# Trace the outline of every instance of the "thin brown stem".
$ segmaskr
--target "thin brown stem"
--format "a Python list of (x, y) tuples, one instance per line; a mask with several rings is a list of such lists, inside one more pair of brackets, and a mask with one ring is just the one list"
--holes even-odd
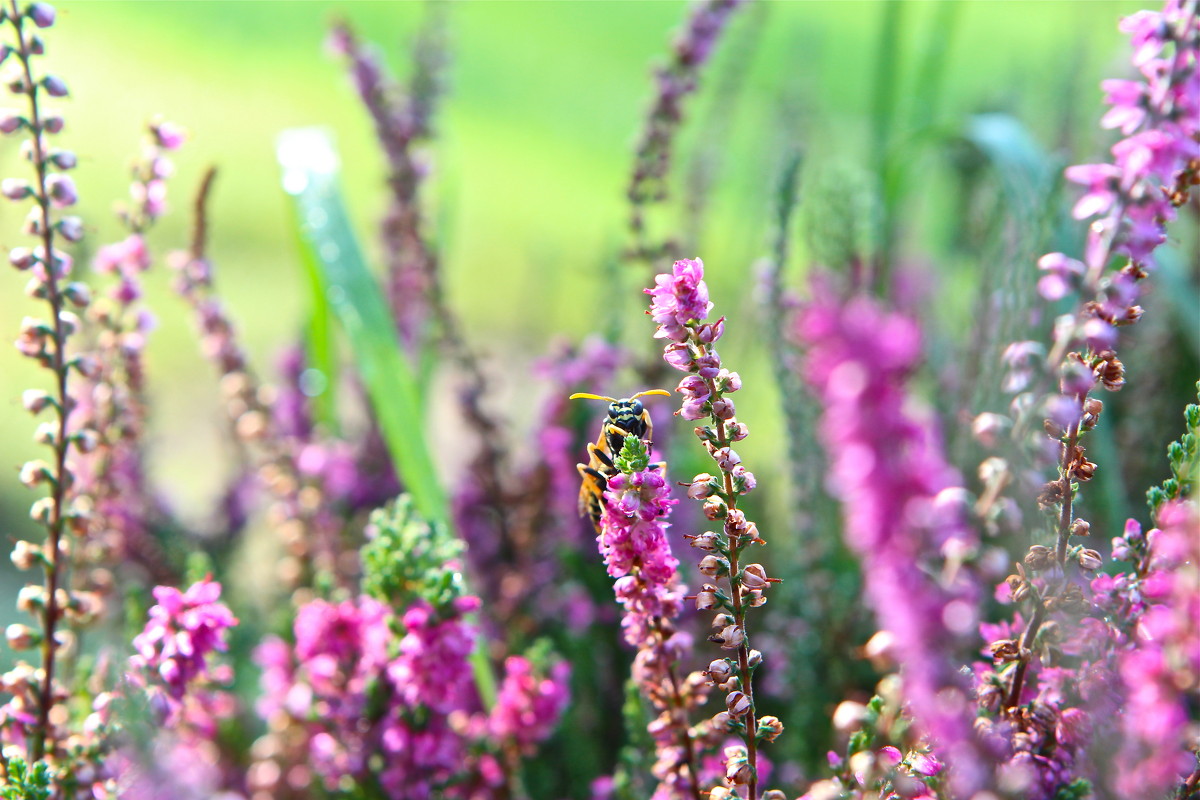
[[(747, 788), (749, 800), (756, 800), (758, 779), (757, 764), (757, 723), (752, 681), (752, 672), (749, 663), (749, 637), (745, 622), (746, 610), (742, 597), (743, 589), (740, 578), (739, 555), (745, 544), (740, 541), (730, 541), (729, 552), (729, 579), (735, 624), (742, 633), (742, 641), (737, 650), (738, 665), (741, 687), (749, 702), (749, 710), (746, 715), (744, 740), (747, 752), (747, 762), (750, 768), (750, 777)], [(722, 468), (723, 490), (729, 511), (735, 510), (738, 497), (731, 472)], [(733, 443), (724, 420), (714, 416), (718, 449), (728, 447)], [(710, 396), (719, 397), (719, 391), (714, 378), (705, 378)], [(700, 351), (704, 353), (707, 349), (701, 346)]]
[(60, 614), (57, 593), (61, 579), (60, 541), (63, 529), (67, 485), (66, 460), (69, 447), (68, 432), (69, 399), (67, 391), (66, 334), (62, 318), (63, 298), (57, 280), (47, 179), (46, 158), (42, 136), (42, 123), (37, 98), (38, 88), (33, 76), (30, 48), (24, 29), (24, 18), (16, 0), (9, 0), (9, 17), (17, 38), (16, 54), (20, 61), (29, 100), (32, 154), (36, 177), (36, 200), (39, 211), (48, 304), (51, 308), (53, 337), (52, 369), (55, 374), (57, 398), (58, 430), (55, 445), (55, 471), (46, 549), (45, 606), (43, 613), (42, 669), (43, 677), (39, 692), (37, 723), (32, 735), (30, 754), (33, 761), (41, 760), (54, 745), (49, 718), (54, 699), (53, 689), (56, 649), (56, 628)]

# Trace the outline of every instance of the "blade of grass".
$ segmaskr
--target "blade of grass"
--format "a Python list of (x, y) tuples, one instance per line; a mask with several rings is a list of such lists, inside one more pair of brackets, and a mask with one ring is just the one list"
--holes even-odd
[(303, 390), (311, 399), (315, 421), (331, 434), (337, 435), (340, 427), (336, 412), (337, 404), (337, 377), (339, 373), (338, 359), (333, 327), (333, 312), (322, 284), (320, 266), (311, 240), (302, 234), (300, 217), (294, 211), (292, 215), (296, 233), (297, 249), (309, 284), (310, 312), (308, 324), (305, 331), (306, 362), (311, 370), (319, 374), (319, 385), (314, 385), (314, 380), (309, 380)]
[(327, 133), (313, 129), (292, 129), (281, 134), (276, 152), (283, 170), (284, 189), (295, 201), (303, 241), (313, 254), (321, 293), (341, 324), (397, 472), (419, 513), (428, 520), (449, 524), (448, 506), (424, 437), (418, 384), (412, 368), (399, 347), (392, 318), (373, 275), (368, 268), (350, 224), (337, 184), (337, 158)]

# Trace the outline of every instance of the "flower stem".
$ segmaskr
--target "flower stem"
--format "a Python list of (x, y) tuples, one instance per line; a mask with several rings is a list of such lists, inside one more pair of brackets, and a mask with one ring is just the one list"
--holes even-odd
[(30, 757), (33, 761), (41, 760), (54, 743), (49, 718), (54, 699), (53, 689), (56, 648), (55, 634), (60, 612), (57, 593), (61, 579), (60, 542), (63, 529), (67, 486), (66, 459), (69, 446), (68, 431), (69, 400), (67, 390), (68, 369), (65, 357), (66, 334), (62, 318), (63, 298), (58, 285), (53, 246), (54, 229), (50, 217), (50, 200), (47, 184), (46, 155), (42, 138), (42, 123), (37, 95), (39, 88), (33, 77), (30, 46), (24, 31), (24, 16), (15, 0), (9, 0), (9, 18), (17, 38), (15, 53), (21, 63), (29, 105), (33, 164), (36, 175), (36, 200), (39, 211), (47, 300), (51, 310), (54, 347), (51, 368), (55, 375), (57, 436), (53, 446), (55, 467), (45, 558), (45, 606), (43, 612), (42, 668), (43, 676), (39, 697), (36, 726), (32, 734)]

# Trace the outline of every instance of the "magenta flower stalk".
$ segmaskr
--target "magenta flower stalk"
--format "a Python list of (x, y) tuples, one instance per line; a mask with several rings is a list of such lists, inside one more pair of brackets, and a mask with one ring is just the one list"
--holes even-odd
[[(1070, 536), (1086, 534), (1090, 524), (1074, 515), (1075, 486), (1091, 479), (1097, 466), (1088, 460), (1081, 440), (1098, 422), (1104, 403), (1090, 395), (1098, 385), (1113, 392), (1125, 384), (1124, 366), (1117, 356), (1118, 328), (1138, 322), (1143, 312), (1137, 301), (1140, 283), (1154, 267), (1153, 251), (1165, 240), (1165, 228), (1200, 173), (1200, 31), (1196, 0), (1168, 0), (1162, 12), (1142, 11), (1122, 21), (1121, 28), (1132, 37), (1134, 65), (1142, 75), (1139, 81), (1106, 81), (1103, 85), (1110, 108), (1101, 125), (1119, 129), (1126, 137), (1112, 147), (1113, 163), (1073, 166), (1066, 171), (1067, 178), (1088, 188), (1073, 210), (1078, 220), (1099, 217), (1090, 224), (1082, 263), (1058, 252), (1045, 255), (1038, 264), (1045, 273), (1038, 288), (1045, 299), (1059, 299), (1078, 286), (1082, 293), (1076, 311), (1057, 320), (1047, 367), (1057, 371), (1059, 394), (1023, 406), (1045, 416), (1044, 430), (1059, 452), (1058, 477), (1043, 486), (1038, 505), (1056, 517), (1051, 561), (1046, 560), (1036, 544), (1025, 561), (1046, 570), (1055, 567), (1062, 577), (1047, 599), (1038, 599), (1021, 640), (1022, 653), (1028, 651), (1046, 618), (1046, 604), (1072, 589), (1066, 573), (1072, 557), (1087, 571), (1099, 557), (1092, 549), (1070, 548)], [(1021, 657), (1016, 666), (1006, 708), (1020, 704), (1029, 659)], [(1012, 391), (1026, 390), (1036, 373), (1020, 366), (1007, 383)], [(1006, 355), (1011, 365), (1028, 361), (1029, 343), (1015, 343)], [(1118, 257), (1126, 263), (1118, 270), (1109, 272), (1110, 261)]]
[(697, 90), (700, 73), (710, 57), (732, 14), (745, 0), (702, 0), (693, 8), (683, 30), (674, 43), (668, 63), (655, 69), (654, 76), (657, 90), (637, 145), (633, 170), (626, 192), (630, 205), (629, 226), (634, 240), (627, 258), (650, 261), (669, 254), (676, 247), (670, 240), (656, 246), (647, 241), (645, 212), (650, 205), (663, 202), (668, 197), (667, 180), (673, 156), (674, 139), (683, 119), (683, 105), (686, 98)]
[(697, 746), (688, 722), (688, 712), (703, 703), (706, 693), (698, 680), (682, 680), (677, 671), (677, 664), (691, 649), (691, 636), (675, 629), (674, 621), (681, 613), (685, 590), (677, 578), (678, 561), (672, 553), (667, 536), (669, 509), (676, 502), (669, 497), (669, 487), (661, 470), (650, 467), (649, 454), (641, 450), (639, 463), (628, 464), (629, 472), (620, 472), (609, 479), (597, 539), (609, 576), (615, 579), (614, 591), (625, 612), (621, 623), (625, 641), (637, 650), (633, 671), (634, 680), (660, 716), (649, 726), (659, 755), (653, 771), (660, 783), (655, 797), (700, 797)]
[(63, 128), (63, 118), (45, 111), (42, 96), (61, 97), (67, 93), (65, 84), (56, 76), (36, 74), (34, 59), (45, 51), (41, 36), (31, 28), (45, 29), (54, 23), (54, 8), (43, 2), (24, 7), (11, 0), (0, 11), (0, 21), (8, 22), (13, 42), (2, 49), (16, 67), (16, 77), (7, 84), (12, 94), (25, 97), (25, 111), (3, 111), (0, 130), (29, 136), (24, 147), (34, 172), (32, 180), (9, 178), (0, 183), (0, 191), (9, 200), (34, 203), (24, 229), (39, 241), (35, 248), (19, 247), (10, 252), (9, 261), (17, 270), (30, 273), (27, 294), (45, 301), (50, 320), (25, 318), (16, 346), (22, 354), (35, 360), (51, 374), (53, 391), (30, 390), (24, 395), (25, 407), (35, 415), (50, 409), (56, 418), (39, 426), (35, 439), (51, 448), (51, 460), (29, 462), (20, 470), (23, 484), (48, 487), (48, 496), (35, 502), (31, 515), (48, 531), (43, 546), (20, 541), (12, 557), (19, 568), (42, 567), (45, 577), (36, 601), (25, 606), (40, 618), (40, 632), (19, 624), (8, 627), (8, 645), (18, 650), (41, 646), (41, 673), (30, 675), (7, 705), (3, 716), (18, 723), (17, 731), (5, 734), (9, 741), (21, 745), (31, 762), (55, 754), (59, 737), (50, 712), (61, 696), (55, 680), (58, 627), (70, 599), (64, 589), (63, 535), (69, 528), (81, 534), (86, 527), (86, 513), (72, 504), (70, 453), (89, 450), (96, 439), (94, 430), (71, 430), (67, 421), (75, 402), (67, 381), (72, 370), (81, 375), (94, 375), (95, 362), (86, 356), (67, 356), (68, 342), (81, 323), (67, 306), (86, 307), (90, 297), (85, 286), (70, 282), (72, 259), (57, 248), (58, 240), (77, 241), (83, 233), (79, 219), (59, 212), (75, 204), (77, 196), (72, 179), (65, 173), (77, 163), (74, 154), (51, 146), (50, 136)]
[(445, 56), (439, 12), (433, 8), (414, 48), (413, 75), (407, 92), (385, 73), (378, 57), (359, 41), (353, 30), (345, 22), (335, 25), (329, 38), (331, 49), (348, 59), (352, 81), (375, 126), (376, 135), (387, 162), (387, 182), (393, 197), (381, 229), (388, 261), (387, 293), (402, 341), (413, 352), (427, 339), (431, 312), (438, 313), (434, 306), (442, 301), (437, 253), (426, 243), (419, 193), (429, 169), (416, 149), (432, 137), (432, 116), (441, 87)]
[(755, 489), (756, 477), (744, 467), (732, 445), (748, 436), (748, 427), (736, 419), (734, 402), (728, 395), (741, 389), (741, 376), (724, 368), (714, 345), (724, 332), (724, 318), (705, 324), (712, 307), (699, 258), (675, 261), (671, 273), (657, 275), (654, 288), (643, 290), (652, 297), (649, 313), (657, 325), (654, 337), (667, 340), (663, 359), (671, 366), (688, 374), (676, 389), (685, 399), (677, 415), (689, 420), (708, 420), (695, 431), (716, 465), (718, 475), (700, 474), (691, 480), (688, 496), (703, 501), (705, 518), (723, 523), (723, 530), (688, 538), (693, 546), (707, 553), (698, 569), (709, 581), (725, 580), (730, 588), (727, 594), (714, 583), (705, 583), (696, 599), (697, 609), (716, 611), (712, 641), (735, 656), (712, 661), (706, 674), (710, 682), (726, 692), (726, 710), (713, 719), (714, 730), (739, 735), (745, 746), (726, 748), (725, 779), (733, 791), (723, 789), (724, 797), (736, 797), (743, 786), (750, 800), (757, 798), (760, 776), (758, 753), (761, 743), (773, 741), (784, 729), (777, 717), (760, 715), (755, 705), (752, 677), (763, 656), (751, 647), (746, 622), (747, 609), (765, 604), (765, 592), (773, 581), (760, 563), (745, 564), (745, 551), (751, 544), (764, 544), (755, 525), (737, 505), (740, 497)]
[[(230, 716), (236, 708), (232, 697), (213, 685), (232, 681), (232, 672), (227, 666), (212, 664), (214, 655), (227, 649), (227, 633), (239, 622), (221, 599), (221, 585), (207, 577), (184, 590), (160, 585), (153, 590), (157, 601), (142, 632), (132, 640), (136, 653), (128, 659), (125, 684), (119, 693), (144, 695), (152, 720), (124, 719), (125, 724), (144, 723), (154, 734), (147, 753), (129, 745), (105, 758), (106, 771), (116, 776), (104, 784), (108, 795), (94, 788), (95, 796), (151, 800), (168, 795), (175, 798), (213, 797), (223, 781), (220, 769), (212, 762), (211, 753), (219, 720)], [(89, 724), (101, 729), (110, 722), (112, 700), (105, 697), (103, 706), (95, 712)]]
[(818, 284), (812, 300), (799, 312), (796, 332), (806, 352), (805, 375), (824, 405), (818, 433), (830, 463), (829, 487), (842, 503), (847, 543), (862, 559), (867, 597), (882, 628), (892, 636), (911, 713), (938, 753), (951, 765), (951, 782), (966, 798), (985, 784), (989, 762), (973, 732), (974, 705), (958, 667), (974, 635), (978, 592), (961, 562), (977, 545), (963, 518), (961, 480), (943, 457), (938, 438), (930, 422), (914, 413), (908, 382), (921, 357), (920, 333), (914, 322), (862, 296), (845, 301)]
[[(1122, 603), (1116, 610), (1131, 626), (1129, 637), (1117, 654), (1117, 667), (1126, 701), (1122, 713), (1122, 745), (1117, 757), (1116, 788), (1125, 796), (1164, 796), (1197, 768), (1195, 753), (1200, 744), (1189, 730), (1188, 695), (1196, 693), (1200, 672), (1200, 536), (1200, 514), (1194, 501), (1175, 500), (1162, 505), (1157, 520), (1159, 527), (1143, 534), (1136, 524), (1127, 525), (1125, 536), (1114, 539), (1113, 555), (1133, 561), (1133, 570), (1114, 579), (1096, 578), (1109, 597)], [(1191, 776), (1194, 791), (1198, 778)], [(1181, 790), (1180, 797), (1190, 796)]]
[(155, 120), (149, 124), (142, 154), (133, 164), (132, 205), (119, 210), (118, 215), (129, 232), (123, 240), (102, 246), (93, 261), (94, 271), (112, 277), (110, 289), (89, 308), (88, 319), (98, 332), (94, 353), (98, 362), (98, 375), (79, 390), (80, 402), (71, 417), (72, 426), (104, 432), (95, 451), (78, 460), (78, 489), (92, 496), (95, 504), (91, 538), (114, 562), (133, 561), (142, 565), (155, 580), (168, 581), (176, 578), (153, 539), (147, 533), (147, 519), (156, 505), (146, 484), (141, 439), (147, 420), (143, 353), (149, 333), (156, 324), (153, 315), (142, 304), (141, 274), (149, 269), (154, 259), (143, 236), (166, 210), (166, 180), (174, 170), (166, 153), (182, 145), (184, 133), (173, 123)]

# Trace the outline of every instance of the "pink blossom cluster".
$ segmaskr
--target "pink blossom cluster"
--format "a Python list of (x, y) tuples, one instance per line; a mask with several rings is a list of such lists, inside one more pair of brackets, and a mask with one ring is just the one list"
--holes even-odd
[(656, 632), (665, 620), (674, 619), (681, 612), (684, 588), (677, 580), (678, 561), (672, 553), (666, 531), (669, 526), (666, 518), (676, 501), (670, 498), (669, 486), (659, 470), (649, 469), (627, 475), (618, 473), (608, 480), (607, 505), (602, 513), (597, 541), (609, 575), (615, 579), (614, 592), (626, 611), (622, 624), (626, 642), (639, 649), (656, 640)]
[(227, 650), (226, 632), (239, 623), (226, 605), (220, 601), (222, 586), (207, 578), (195, 583), (183, 592), (173, 587), (159, 586), (152, 591), (157, 602), (150, 610), (148, 622), (143, 630), (133, 641), (136, 654), (129, 659), (129, 665), (134, 674), (150, 685), (162, 687), (171, 700), (180, 701), (193, 683), (210, 678), (208, 658), (212, 653)]
[[(389, 798), (426, 798), (435, 793), (449, 797), (469, 796), (472, 787), (492, 789), (505, 784), (507, 772), (499, 753), (507, 746), (526, 752), (549, 735), (566, 707), (568, 670), (557, 666), (549, 677), (538, 676), (525, 658), (509, 658), (499, 697), (490, 714), (482, 711), (468, 660), (476, 641), (476, 631), (465, 617), (479, 608), (478, 598), (465, 595), (443, 610), (417, 600), (398, 617), (390, 607), (366, 595), (336, 603), (317, 599), (301, 607), (295, 622), (293, 647), (278, 638), (263, 642), (255, 655), (263, 670), (263, 695), (257, 708), (273, 729), (303, 732), (301, 752), (292, 754), (295, 761), (310, 767), (331, 791), (349, 781), (358, 785), (377, 780)], [(304, 777), (305, 769), (287, 769), (279, 762), (262, 761), (251, 772), (251, 786), (258, 791), (277, 791)]]
[(944, 458), (934, 426), (914, 410), (909, 380), (921, 357), (921, 335), (915, 322), (863, 296), (843, 301), (827, 287), (817, 285), (813, 299), (798, 314), (797, 335), (806, 352), (805, 373), (825, 409), (817, 431), (830, 463), (828, 488), (842, 503), (847, 543), (862, 557), (867, 597), (881, 625), (894, 638), (894, 652), (901, 663), (906, 695), (915, 719), (933, 739), (935, 750), (950, 760), (957, 785), (964, 793), (983, 784), (987, 763), (973, 734), (973, 703), (957, 669), (964, 646), (975, 631), (978, 592), (962, 562), (976, 546), (972, 533), (963, 525), (961, 480)]
[[(1116, 349), (1117, 328), (1137, 321), (1143, 311), (1136, 303), (1140, 291), (1138, 283), (1154, 265), (1153, 251), (1166, 241), (1165, 225), (1175, 218), (1200, 170), (1200, 25), (1195, 0), (1169, 0), (1162, 11), (1143, 10), (1124, 19), (1119, 27), (1132, 38), (1133, 65), (1141, 74), (1138, 80), (1105, 80), (1102, 85), (1109, 108), (1101, 123), (1106, 128), (1118, 128), (1125, 137), (1112, 146), (1113, 162), (1070, 166), (1065, 173), (1068, 180), (1087, 187), (1072, 211), (1077, 219), (1098, 218), (1089, 225), (1083, 261), (1058, 253), (1046, 254), (1037, 265), (1044, 272), (1037, 289), (1048, 300), (1060, 299), (1082, 283), (1088, 301), (1072, 326), (1064, 326), (1056, 336), (1082, 340), (1096, 353)], [(1104, 274), (1114, 254), (1127, 257), (1129, 264), (1109, 275)]]
[(1133, 562), (1129, 571), (1114, 577), (1102, 576), (1092, 581), (1110, 609), (1128, 622), (1127, 638), (1120, 642), (1116, 666), (1123, 692), (1122, 727), (1123, 740), (1117, 763), (1117, 787), (1129, 797), (1142, 792), (1165, 794), (1195, 767), (1194, 749), (1200, 744), (1189, 732), (1188, 698), (1200, 689), (1200, 534), (1200, 514), (1193, 502), (1174, 501), (1160, 508), (1157, 527), (1143, 534), (1136, 523), (1128, 525), (1124, 536), (1114, 540), (1114, 552)]

